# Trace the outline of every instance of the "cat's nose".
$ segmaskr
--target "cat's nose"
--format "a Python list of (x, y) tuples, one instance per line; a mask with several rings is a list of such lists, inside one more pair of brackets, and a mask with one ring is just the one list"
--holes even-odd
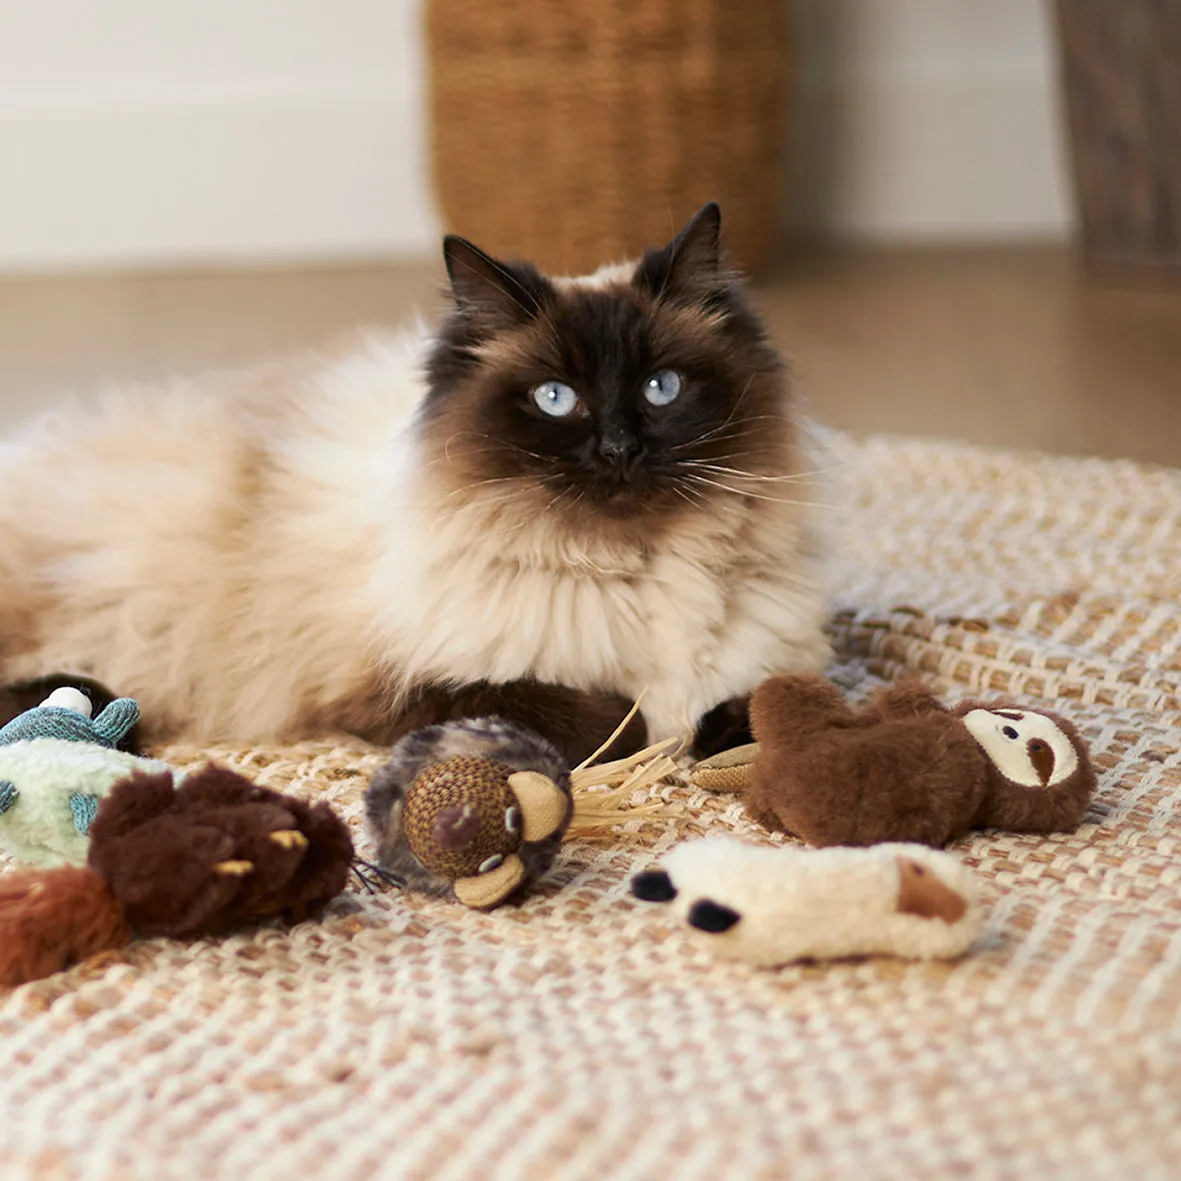
[(619, 433), (612, 433), (603, 435), (599, 444), (599, 452), (602, 458), (623, 468), (639, 454), (640, 449), (638, 441), (633, 437)]

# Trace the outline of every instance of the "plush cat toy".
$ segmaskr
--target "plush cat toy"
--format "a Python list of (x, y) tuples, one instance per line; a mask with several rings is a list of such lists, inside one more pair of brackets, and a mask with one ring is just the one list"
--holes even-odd
[(354, 855), (348, 828), (324, 801), (314, 805), (265, 789), (224, 768), (211, 766), (186, 776), (178, 788), (169, 769), (153, 774), (137, 771), (114, 785), (90, 827), (87, 867), (20, 871), (0, 876), (0, 985), (11, 986), (47, 976), (97, 952), (121, 946), (134, 936), (191, 937), (221, 933), (252, 920), (275, 917), (297, 922), (318, 912), (345, 886)]
[[(486, 910), (517, 898), (550, 868), (569, 827), (592, 827), (653, 812), (653, 805), (616, 811), (622, 797), (675, 771), (675, 764), (663, 753), (673, 742), (660, 743), (624, 760), (595, 766), (591, 761), (610, 745), (632, 715), (588, 762), (572, 770), (554, 745), (526, 728), (494, 716), (450, 722), (411, 733), (396, 744), (386, 765), (375, 774), (366, 794), (366, 816), (379, 848), (378, 867), (412, 889), (456, 899), (469, 907)], [(579, 787), (618, 784), (616, 791), (576, 796)]]
[(630, 887), (635, 898), (669, 905), (699, 944), (717, 955), (768, 968), (800, 960), (886, 955), (915, 959), (952, 958), (964, 954), (980, 933), (984, 919), (971, 872), (952, 856), (915, 844), (882, 844), (870, 849), (838, 848), (813, 850), (753, 846), (731, 836), (717, 836), (679, 844), (661, 860), (661, 868), (635, 874)]
[(699, 764), (692, 778), (702, 788), (741, 792), (747, 814), (770, 829), (784, 831), (814, 846), (845, 845), (863, 846), (885, 841), (911, 841), (939, 847), (979, 827), (1041, 833), (1070, 830), (1082, 820), (1096, 788), (1096, 773), (1078, 731), (1060, 715), (1011, 704), (967, 702), (949, 710), (925, 685), (905, 682), (885, 687), (864, 709), (853, 709), (835, 686), (822, 677), (810, 674), (775, 677), (763, 683), (752, 697), (750, 712), (756, 743)]

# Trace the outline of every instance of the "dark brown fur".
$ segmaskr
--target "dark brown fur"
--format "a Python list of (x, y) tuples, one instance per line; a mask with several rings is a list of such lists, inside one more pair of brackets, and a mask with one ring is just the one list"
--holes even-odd
[(692, 749), (693, 756), (698, 759), (705, 759), (726, 750), (749, 744), (753, 741), (750, 720), (750, 698), (748, 696), (723, 702), (705, 714), (699, 721), (695, 731)]
[(1095, 787), (1095, 773), (1077, 731), (1063, 719), (1040, 709), (1064, 731), (1079, 753), (1079, 767), (1071, 777), (1051, 788), (1027, 788), (1004, 779), (961, 720), (971, 708), (999, 708), (972, 701), (949, 711), (925, 685), (906, 682), (884, 688), (865, 709), (853, 710), (835, 686), (819, 675), (776, 677), (761, 685), (752, 698), (751, 719), (760, 747), (743, 799), (748, 814), (767, 827), (790, 833), (814, 845), (868, 845), (884, 841), (914, 841), (939, 848), (974, 828), (995, 827), (1018, 831), (1048, 832), (1073, 828), (1082, 819)]
[[(498, 715), (547, 736), (573, 765), (592, 754), (613, 733), (634, 703), (620, 694), (596, 693), (534, 681), (519, 681), (502, 684), (482, 682), (451, 689), (435, 686), (419, 689), (400, 710), (379, 716), (370, 702), (365, 702), (353, 718), (335, 716), (330, 723), (381, 745), (391, 745), (415, 730), (462, 718)], [(116, 695), (98, 682), (84, 677), (62, 674), (0, 686), (0, 727), (40, 703), (59, 687), (70, 686), (88, 694), (96, 716)], [(602, 758), (623, 757), (647, 745), (647, 726), (639, 713)], [(134, 754), (141, 751), (138, 723), (119, 745)]]
[[(424, 409), (428, 441), (444, 464), (458, 494), (479, 481), (500, 480), (518, 498), (561, 506), (563, 528), (628, 539), (651, 538), (672, 517), (730, 492), (694, 479), (699, 461), (716, 461), (741, 474), (756, 476), (787, 471), (794, 435), (785, 407), (783, 365), (719, 253), (720, 212), (708, 204), (669, 245), (646, 253), (630, 277), (612, 281), (606, 289), (567, 286), (550, 281), (528, 263), (493, 259), (465, 240), (449, 236), (444, 248), (456, 306), (443, 325), (429, 368), (430, 392)], [(531, 401), (532, 388), (551, 379), (569, 384), (581, 397), (579, 412), (558, 420), (545, 414)], [(683, 392), (671, 405), (654, 408), (640, 396), (644, 380), (662, 369), (674, 369), (684, 380)]]
[[(382, 728), (379, 740), (385, 744), (393, 744), (412, 732), (451, 721), (497, 715), (546, 737), (573, 766), (592, 754), (607, 740), (627, 715), (634, 702), (618, 694), (593, 693), (534, 681), (521, 681), (497, 685), (482, 682), (451, 690), (435, 687), (419, 690), (390, 724)], [(641, 714), (637, 714), (602, 758), (624, 757), (647, 744), (647, 727)]]
[[(295, 922), (314, 914), (344, 888), (354, 853), (347, 827), (324, 802), (314, 805), (256, 786), (234, 772), (212, 766), (189, 776), (175, 789), (170, 772), (154, 775), (137, 773), (115, 786), (91, 826), (89, 864), (122, 903), (135, 933), (179, 937), (218, 933), (254, 918), (279, 916)], [(250, 862), (250, 872), (241, 875), (222, 872), (224, 862)], [(299, 832), (306, 843), (282, 844), (274, 833)]]

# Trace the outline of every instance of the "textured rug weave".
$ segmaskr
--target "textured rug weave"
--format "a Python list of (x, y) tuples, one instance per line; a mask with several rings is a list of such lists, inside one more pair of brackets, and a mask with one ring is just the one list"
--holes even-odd
[[(144, 942), (0, 998), (0, 1177), (22, 1178), (601, 1178), (1177, 1177), (1181, 1163), (1181, 472), (890, 440), (835, 443), (848, 492), (836, 511), (835, 678), (855, 696), (918, 669), (952, 698), (991, 691), (1052, 702), (1082, 727), (1101, 770), (1100, 794), (1078, 833), (1050, 838), (979, 834), (952, 847), (979, 872), (990, 911), (986, 933), (973, 953), (953, 965), (874, 960), (757, 971), (698, 954), (660, 914), (629, 899), (628, 876), (679, 839), (728, 829), (764, 841), (732, 801), (673, 784), (657, 790), (684, 806), (681, 818), (618, 829), (608, 841), (569, 844), (546, 888), (521, 907), (482, 916), (445, 903), (361, 892), (339, 899), (325, 922), (199, 943)], [(383, 753), (350, 743), (212, 753), (268, 786), (326, 795), (359, 830), (361, 790)], [(161, 753), (187, 765), (203, 753), (176, 748)]]

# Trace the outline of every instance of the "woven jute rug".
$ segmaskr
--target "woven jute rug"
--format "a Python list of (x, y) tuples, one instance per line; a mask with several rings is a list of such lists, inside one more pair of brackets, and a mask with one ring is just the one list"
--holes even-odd
[[(656, 790), (683, 805), (680, 817), (625, 826), (603, 841), (570, 843), (546, 886), (522, 906), (487, 915), (396, 894), (343, 896), (323, 922), (194, 944), (149, 941), (0, 997), (0, 1178), (651, 1178), (1176, 1177), (1181, 1169), (1181, 860), (1181, 472), (910, 441), (835, 440), (847, 490), (834, 522), (836, 679), (854, 696), (919, 669), (952, 698), (990, 691), (1053, 703), (1081, 725), (1102, 771), (1099, 795), (1083, 828), (1069, 836), (974, 835), (953, 849), (979, 871), (989, 908), (987, 932), (972, 954), (953, 964), (908, 964), (882, 959), (758, 971), (698, 954), (659, 912), (629, 899), (628, 876), (678, 840), (724, 829), (765, 841), (732, 801), (672, 784)], [(267, 785), (327, 797), (360, 830), (360, 793), (383, 752), (352, 741), (277, 749), (161, 752), (186, 765), (213, 754)]]

